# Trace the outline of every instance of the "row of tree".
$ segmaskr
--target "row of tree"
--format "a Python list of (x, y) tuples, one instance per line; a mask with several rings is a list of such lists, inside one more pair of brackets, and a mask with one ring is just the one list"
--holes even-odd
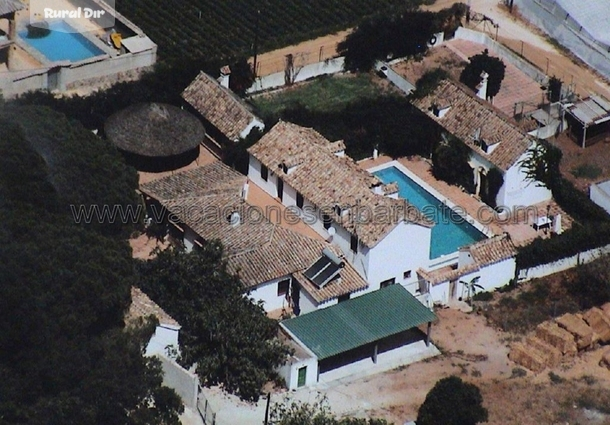
[(0, 106), (0, 236), (3, 242), (0, 248), (0, 377), (0, 422), (8, 424), (176, 424), (183, 405), (174, 391), (162, 385), (161, 367), (157, 360), (143, 356), (143, 350), (154, 329), (154, 322), (147, 322), (139, 327), (125, 329), (123, 318), (130, 304), (130, 288), (135, 279), (130, 249), (123, 236), (129, 231), (126, 226), (76, 225), (69, 211), (69, 204), (116, 203), (128, 204), (135, 201), (136, 173), (124, 165), (119, 154), (106, 143), (78, 124), (47, 108)]

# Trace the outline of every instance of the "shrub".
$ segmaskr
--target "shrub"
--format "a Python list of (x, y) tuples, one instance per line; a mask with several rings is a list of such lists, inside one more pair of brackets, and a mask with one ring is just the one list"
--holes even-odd
[(411, 97), (414, 99), (420, 99), (425, 97), (432, 93), (437, 87), (442, 80), (449, 78), (449, 74), (444, 69), (440, 68), (436, 68), (426, 72), (416, 83), (416, 89), (412, 92)]
[(488, 411), (482, 405), (483, 400), (479, 389), (476, 385), (464, 382), (458, 376), (450, 376), (437, 382), (427, 395), (425, 401), (419, 408), (417, 420), (417, 425), (435, 425), (439, 424), (448, 425), (474, 425), (478, 423), (487, 421), (488, 417)]
[(602, 171), (599, 167), (591, 164), (582, 164), (572, 169), (571, 173), (574, 177), (579, 178), (591, 179), (595, 179), (601, 175)]
[(505, 66), (502, 60), (496, 57), (489, 56), (489, 52), (486, 48), (483, 53), (475, 55), (469, 58), (470, 62), (463, 70), (460, 76), (460, 82), (474, 90), (481, 81), (481, 73), (485, 71), (488, 75), (487, 98), (493, 98), (499, 91), (505, 75)]
[(551, 383), (556, 384), (560, 384), (565, 382), (566, 380), (560, 376), (551, 371), (548, 374)]
[(473, 301), (489, 301), (493, 300), (493, 293), (491, 292), (477, 292), (473, 297)]
[(511, 378), (519, 378), (527, 376), (527, 371), (522, 368), (518, 367), (516, 367), (512, 369)]

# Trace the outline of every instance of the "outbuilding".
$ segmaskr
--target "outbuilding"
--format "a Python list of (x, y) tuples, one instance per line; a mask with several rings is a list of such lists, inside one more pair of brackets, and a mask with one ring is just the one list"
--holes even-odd
[(205, 130), (198, 118), (186, 111), (172, 105), (157, 103), (137, 103), (112, 115), (105, 123), (105, 135), (122, 153), (128, 163), (140, 171), (157, 172), (174, 170), (186, 166), (198, 157), (200, 145), (203, 141), (205, 136)]

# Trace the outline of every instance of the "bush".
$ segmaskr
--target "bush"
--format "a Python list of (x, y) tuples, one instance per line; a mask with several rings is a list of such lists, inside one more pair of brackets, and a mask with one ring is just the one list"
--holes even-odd
[(493, 300), (493, 293), (491, 292), (477, 292), (473, 297), (473, 301), (489, 301)]
[(519, 247), (516, 259), (518, 269), (525, 269), (548, 263), (572, 256), (584, 251), (604, 246), (610, 243), (610, 224), (606, 223), (601, 223), (597, 224), (593, 223), (585, 226), (579, 226), (575, 223), (572, 228), (559, 235), (554, 236), (549, 239), (537, 238), (529, 244), (525, 246)]
[(470, 62), (463, 70), (460, 76), (460, 81), (471, 89), (476, 90), (476, 88), (481, 81), (481, 73), (485, 71), (488, 75), (487, 98), (493, 98), (499, 91), (505, 75), (505, 66), (502, 60), (496, 57), (490, 56), (486, 48), (483, 53), (475, 55), (469, 58)]
[(441, 81), (449, 78), (449, 74), (444, 69), (440, 68), (436, 68), (426, 72), (416, 83), (416, 89), (411, 94), (412, 99), (420, 99), (425, 97), (432, 93), (438, 86)]
[(488, 417), (488, 411), (482, 405), (483, 400), (479, 389), (476, 385), (464, 382), (458, 376), (451, 376), (446, 378), (439, 380), (427, 395), (425, 401), (419, 408), (417, 420), (417, 425), (435, 425), (439, 424), (448, 425), (474, 425), (478, 423), (487, 421)]
[(527, 372), (525, 369), (518, 367), (516, 367), (512, 369), (511, 378), (519, 378), (527, 376)]
[(582, 164), (572, 169), (571, 173), (574, 177), (579, 178), (591, 179), (595, 179), (601, 175), (602, 171), (599, 167), (591, 164)]
[(566, 380), (560, 376), (551, 371), (548, 374), (550, 380), (552, 384), (560, 384), (565, 382)]

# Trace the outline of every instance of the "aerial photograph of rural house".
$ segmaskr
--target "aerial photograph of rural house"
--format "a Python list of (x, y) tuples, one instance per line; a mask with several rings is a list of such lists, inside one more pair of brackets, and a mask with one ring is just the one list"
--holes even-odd
[(0, 293), (0, 425), (471, 425), (610, 424), (610, 6), (607, 0), (269, 0), (0, 0)]

